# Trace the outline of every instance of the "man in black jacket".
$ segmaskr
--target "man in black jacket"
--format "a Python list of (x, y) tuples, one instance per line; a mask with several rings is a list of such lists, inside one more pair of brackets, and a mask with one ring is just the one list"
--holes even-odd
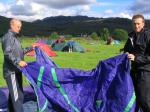
[(22, 24), (20, 20), (16, 19), (11, 19), (10, 24), (10, 28), (6, 34), (2, 37), (2, 48), (4, 56), (3, 70), (3, 74), (7, 84), (9, 90), (9, 94), (8, 107), (9, 112), (23, 112), (23, 99), (24, 99), (22, 83), (22, 73), (19, 68), (19, 67), (23, 67), (27, 65), (28, 64), (24, 61), (24, 54), (29, 51), (32, 50), (32, 47), (27, 48), (23, 49), (21, 46), (20, 42), (17, 37), (17, 34), (20, 32)]
[(132, 17), (133, 29), (135, 30), (128, 34), (129, 37), (124, 47), (124, 51), (129, 53), (128, 56), (128, 57), (131, 61), (131, 76), (134, 84), (136, 97), (136, 112), (138, 112), (139, 108), (140, 108), (145, 112), (150, 112), (150, 30), (145, 28), (145, 23), (144, 16), (139, 14), (135, 15)]

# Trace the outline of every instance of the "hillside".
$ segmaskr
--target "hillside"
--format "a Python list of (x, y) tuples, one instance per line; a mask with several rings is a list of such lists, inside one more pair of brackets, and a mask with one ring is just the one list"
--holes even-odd
[(43, 24), (47, 25), (55, 31), (60, 32), (58, 33), (69, 34), (91, 34), (93, 32), (100, 32), (102, 28), (107, 27), (110, 31), (111, 32), (116, 28), (120, 28), (124, 29), (128, 31), (132, 29), (131, 24), (131, 20), (124, 18), (98, 18), (83, 16), (59, 16), (55, 17), (49, 17), (42, 20), (37, 20), (32, 23)]
[[(115, 28), (119, 28), (124, 29), (128, 31), (132, 30), (131, 21), (130, 19), (122, 18), (98, 18), (83, 16), (59, 16), (55, 17), (49, 17), (45, 18), (42, 20), (38, 20), (31, 22), (27, 22), (23, 21), (23, 26), (22, 30), (21, 35), (30, 36), (38, 36), (36, 35), (43, 36), (47, 36), (51, 34), (51, 32), (57, 32), (60, 34), (70, 34), (74, 35), (87, 34), (92, 34), (90, 33), (95, 32), (99, 33), (100, 32), (102, 28), (107, 27), (110, 31), (111, 33)], [(7, 31), (10, 19), (2, 16), (0, 16), (0, 36), (2, 36)], [(150, 27), (150, 22), (148, 19), (146, 22), (148, 27)]]

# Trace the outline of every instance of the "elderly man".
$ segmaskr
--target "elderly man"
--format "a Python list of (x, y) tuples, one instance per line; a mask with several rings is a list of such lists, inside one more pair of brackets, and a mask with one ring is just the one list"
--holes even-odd
[(134, 31), (133, 30), (130, 34), (129, 32), (129, 37), (124, 47), (124, 51), (129, 53), (128, 56), (128, 57), (131, 61), (131, 76), (134, 84), (136, 97), (136, 112), (138, 112), (138, 111), (140, 107), (143, 111), (144, 112), (150, 112), (150, 30), (144, 27), (145, 25), (145, 23), (144, 16), (140, 14), (136, 14), (138, 15), (134, 15), (132, 18), (133, 27)]
[(20, 20), (16, 19), (11, 19), (10, 22), (10, 28), (6, 34), (2, 37), (2, 48), (4, 56), (3, 70), (3, 74), (7, 84), (9, 91), (8, 109), (11, 112), (23, 112), (23, 99), (24, 99), (22, 83), (22, 73), (19, 68), (19, 67), (23, 67), (27, 65), (28, 64), (24, 61), (24, 53), (28, 52), (28, 51), (32, 50), (32, 47), (27, 48), (23, 49), (21, 46), (20, 42), (18, 39), (17, 34), (20, 32), (22, 24)]

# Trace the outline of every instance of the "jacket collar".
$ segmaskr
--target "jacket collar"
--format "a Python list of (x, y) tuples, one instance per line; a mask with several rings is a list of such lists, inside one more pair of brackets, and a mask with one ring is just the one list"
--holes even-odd
[(18, 33), (15, 32), (10, 29), (9, 28), (8, 32), (15, 36), (17, 36)]

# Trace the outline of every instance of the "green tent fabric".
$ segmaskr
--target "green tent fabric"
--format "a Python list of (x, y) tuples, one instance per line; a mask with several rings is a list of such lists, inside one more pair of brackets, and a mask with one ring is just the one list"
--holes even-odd
[(58, 51), (71, 52), (79, 52), (84, 53), (85, 51), (85, 50), (78, 42), (72, 41), (67, 41), (69, 42), (55, 43), (52, 45), (53, 50)]
[(85, 51), (85, 50), (78, 42), (72, 41), (68, 41), (67, 43), (70, 49), (71, 48), (70, 50), (73, 52), (80, 52), (84, 53)]
[(65, 42), (61, 43), (53, 43), (52, 46), (53, 50), (56, 51), (63, 51), (63, 50), (67, 45), (67, 43)]
[(48, 39), (46, 42), (46, 44), (50, 45), (51, 47), (55, 41), (53, 40)]

